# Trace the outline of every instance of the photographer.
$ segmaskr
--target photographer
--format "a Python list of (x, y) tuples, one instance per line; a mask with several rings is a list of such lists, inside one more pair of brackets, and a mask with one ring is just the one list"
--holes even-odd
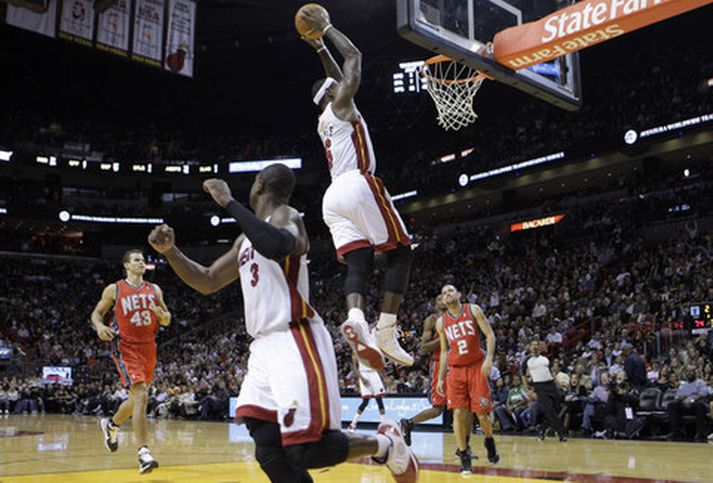
[(696, 415), (696, 430), (695, 441), (700, 442), (706, 440), (706, 414), (708, 410), (705, 399), (708, 394), (708, 387), (704, 381), (696, 377), (696, 368), (689, 365), (686, 369), (686, 382), (682, 383), (676, 394), (676, 400), (671, 402), (668, 407), (672, 434), (671, 435), (673, 439), (685, 439), (686, 435), (685, 428), (682, 423), (682, 415)]
[(606, 431), (609, 438), (618, 438), (631, 439), (636, 438), (644, 425), (645, 419), (635, 416), (634, 411), (639, 399), (638, 393), (631, 391), (624, 372), (617, 372), (614, 380), (610, 385), (605, 420)]

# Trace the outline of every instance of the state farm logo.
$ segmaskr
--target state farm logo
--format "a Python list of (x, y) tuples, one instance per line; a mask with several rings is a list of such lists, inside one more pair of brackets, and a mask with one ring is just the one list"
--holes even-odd
[(630, 15), (665, 2), (665, 0), (654, 0), (651, 4), (646, 0), (612, 0), (597, 2), (589, 2), (582, 8), (572, 11), (565, 10), (548, 18), (544, 25), (545, 34), (542, 38), (543, 43), (578, 33), (583, 30), (615, 20), (620, 17)]

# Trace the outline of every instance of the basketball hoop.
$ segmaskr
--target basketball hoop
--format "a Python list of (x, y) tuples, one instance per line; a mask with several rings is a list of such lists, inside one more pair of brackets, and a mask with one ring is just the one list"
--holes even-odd
[(445, 130), (457, 130), (474, 122), (478, 117), (473, 108), (474, 97), (484, 80), (490, 77), (464, 64), (459, 63), (443, 55), (438, 55), (426, 60), (422, 68), (422, 72), (426, 79), (429, 94), (434, 101), (438, 112), (437, 116), (438, 122)]

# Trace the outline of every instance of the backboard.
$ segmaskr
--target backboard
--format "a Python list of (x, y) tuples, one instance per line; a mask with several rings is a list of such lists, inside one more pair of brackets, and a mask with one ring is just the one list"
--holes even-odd
[(578, 53), (572, 53), (549, 62), (514, 71), (496, 62), (492, 55), (492, 50), (488, 44), (499, 30), (539, 19), (570, 4), (571, 0), (397, 0), (397, 12), (398, 32), (406, 39), (427, 49), (444, 55), (479, 70), (494, 79), (512, 86), (567, 110), (577, 110), (581, 105), (581, 84)]

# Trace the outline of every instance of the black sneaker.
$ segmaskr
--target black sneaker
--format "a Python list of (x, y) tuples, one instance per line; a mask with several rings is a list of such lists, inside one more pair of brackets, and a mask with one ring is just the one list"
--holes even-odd
[(460, 450), (456, 450), (456, 456), (460, 458), (461, 464), (461, 474), (472, 474), (472, 456), (469, 450), (465, 449), (467, 450), (462, 452)]
[(153, 457), (150, 452), (148, 448), (144, 446), (138, 450), (139, 468), (141, 474), (150, 473), (154, 469), (159, 467), (158, 463)]
[(559, 435), (559, 441), (562, 442), (566, 442), (568, 441), (568, 437), (566, 433)]
[(491, 464), (495, 464), (499, 462), (500, 458), (499, 454), (497, 452), (494, 440), (493, 438), (486, 438), (484, 445), (487, 451), (488, 460)]
[(412, 442), (411, 437), (411, 433), (413, 429), (414, 425), (411, 419), (400, 419), (400, 427), (402, 435), (407, 445), (411, 446)]
[(104, 435), (104, 443), (107, 451), (111, 452), (115, 452), (118, 448), (118, 444), (117, 437), (119, 429), (111, 420), (110, 418), (102, 418), (100, 421), (100, 426), (102, 431)]
[(540, 441), (544, 441), (546, 436), (546, 431), (544, 426), (542, 425), (538, 425), (536, 428), (537, 436)]

